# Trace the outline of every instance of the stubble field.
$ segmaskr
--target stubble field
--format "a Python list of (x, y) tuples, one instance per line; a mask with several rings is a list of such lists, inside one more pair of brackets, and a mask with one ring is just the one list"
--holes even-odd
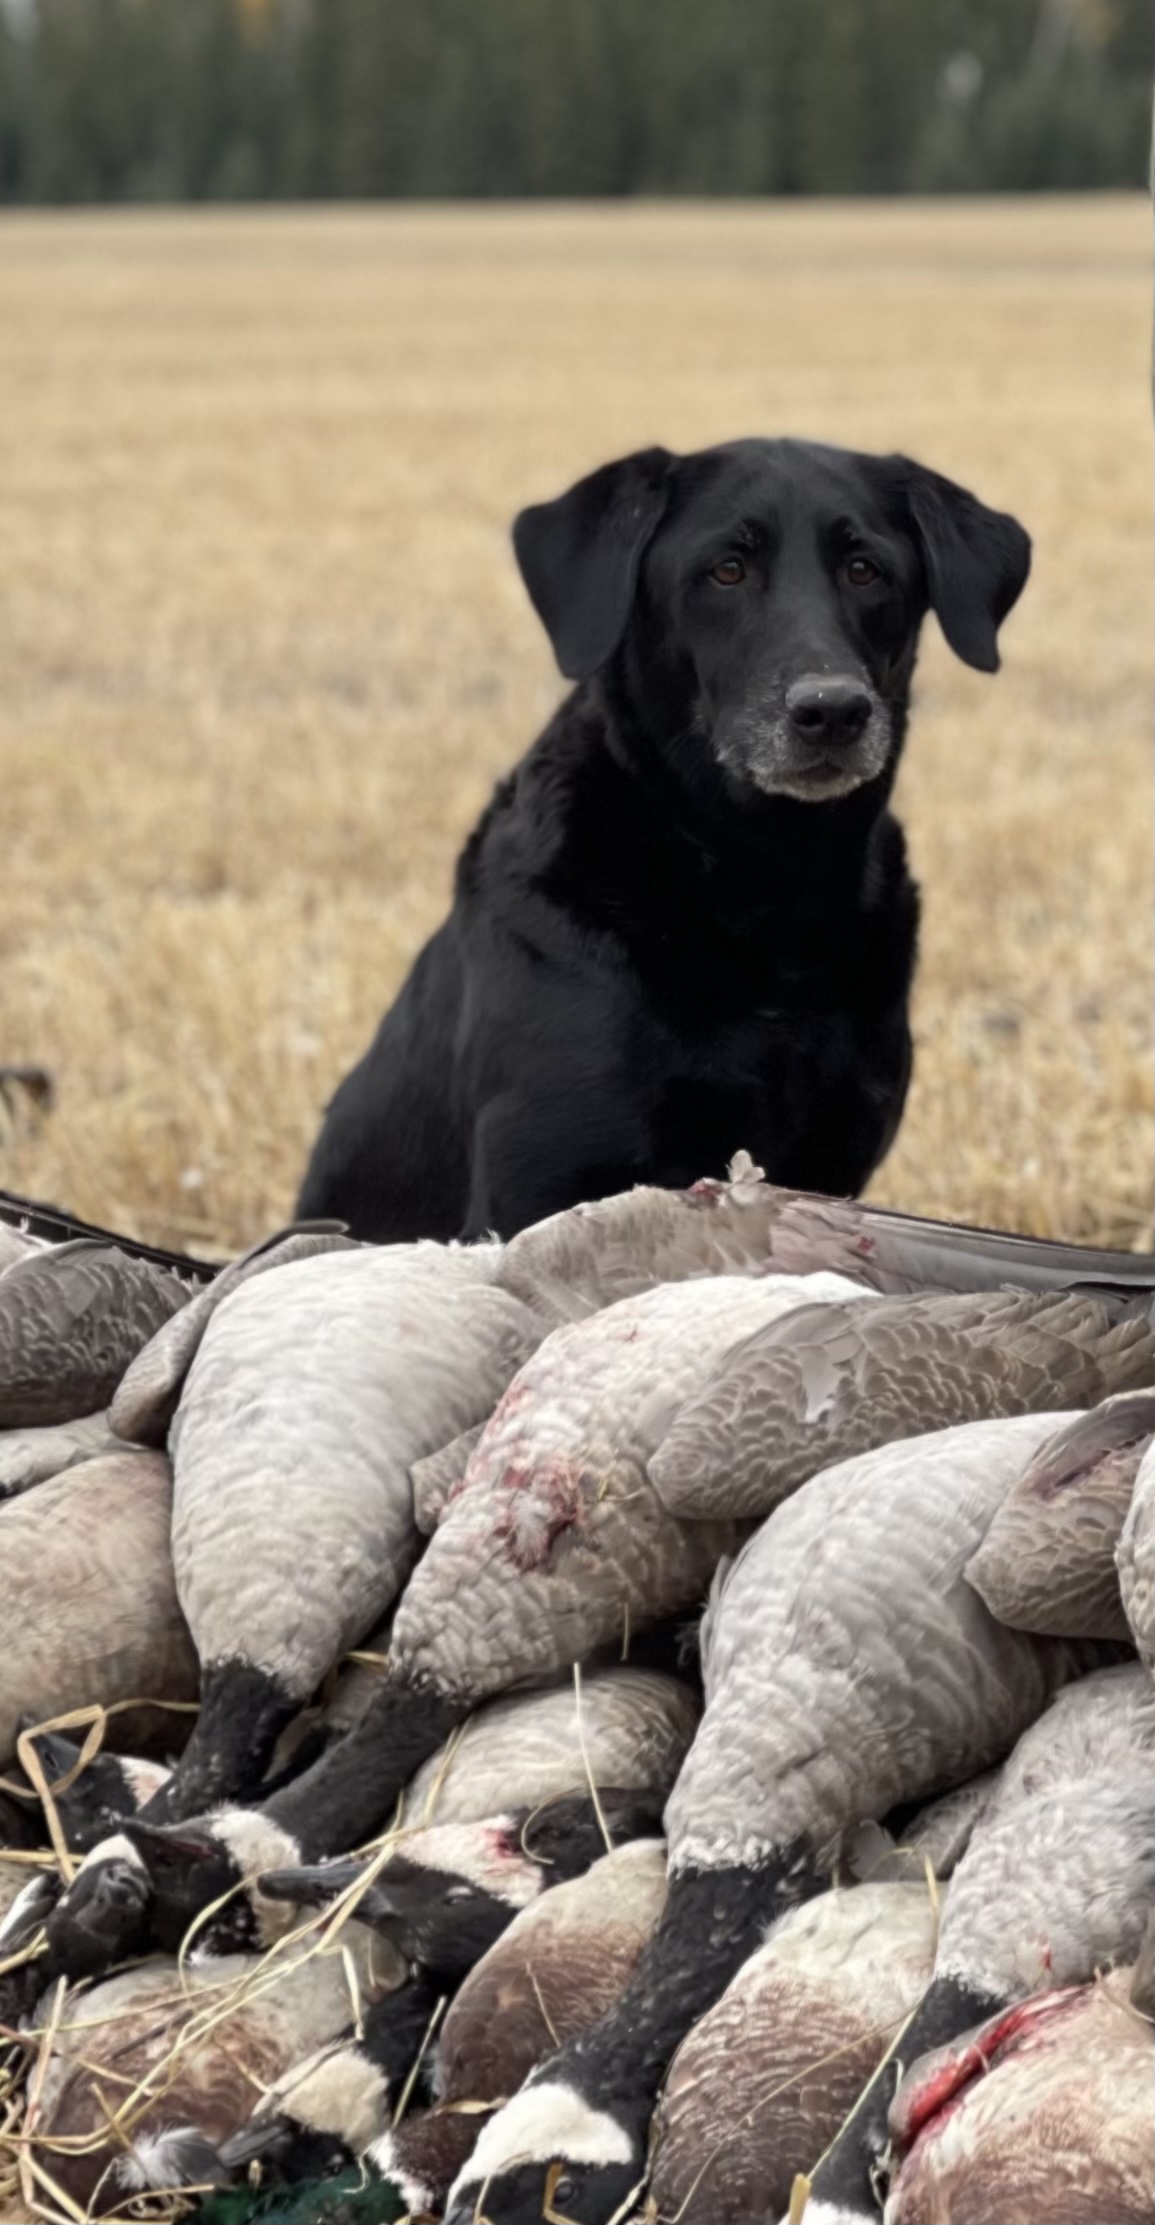
[(0, 1126), (0, 1182), (163, 1242), (220, 1250), (254, 1238), (287, 1214), (320, 1108), (445, 906), (454, 852), (494, 779), (532, 739), (561, 688), (508, 553), (509, 516), (601, 460), (652, 440), (686, 448), (741, 434), (790, 432), (872, 449), (904, 448), (1024, 518), (1036, 541), (1033, 583), (1004, 632), (1004, 672), (993, 681), (957, 666), (928, 626), (899, 801), (925, 897), (915, 1082), (900, 1140), (870, 1194), (910, 1209), (1125, 1245), (1152, 1240), (1152, 878), (1149, 212), (1139, 196), (1028, 203), (478, 209), (27, 216), (0, 222), (0, 1061), (37, 1060), (55, 1071), (58, 1101), (47, 1119), (19, 1109)]

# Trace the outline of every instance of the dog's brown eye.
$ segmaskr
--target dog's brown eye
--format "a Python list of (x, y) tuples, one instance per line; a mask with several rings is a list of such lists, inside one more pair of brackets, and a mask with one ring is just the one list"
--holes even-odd
[(724, 587), (732, 587), (740, 584), (747, 574), (744, 563), (738, 557), (731, 557), (721, 561), (711, 569), (710, 576), (715, 583)]
[(844, 566), (844, 575), (848, 583), (855, 587), (865, 587), (877, 579), (879, 575), (876, 566), (863, 557), (854, 557)]

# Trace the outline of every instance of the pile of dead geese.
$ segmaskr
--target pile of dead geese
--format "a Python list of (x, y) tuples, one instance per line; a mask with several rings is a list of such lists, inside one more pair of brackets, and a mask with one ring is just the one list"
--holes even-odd
[(296, 1227), (218, 1271), (7, 1201), (0, 1228), (0, 2219), (445, 2220), (452, 2224), (850, 2225), (1149, 2225), (1153, 2204), (1153, 1532), (1155, 1528), (1155, 1262), (944, 1225), (769, 1187), (746, 1159), (685, 1193), (641, 1189), (556, 1216), (502, 1244), (359, 1246), (333, 1226)]

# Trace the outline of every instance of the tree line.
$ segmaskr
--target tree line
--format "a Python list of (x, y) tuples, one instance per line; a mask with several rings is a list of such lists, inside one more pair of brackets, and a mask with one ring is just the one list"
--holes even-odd
[(467, 196), (744, 195), (1071, 189), (1142, 184), (1147, 170), (1155, 41), (1151, 0), (0, 0), (0, 200), (14, 203)]

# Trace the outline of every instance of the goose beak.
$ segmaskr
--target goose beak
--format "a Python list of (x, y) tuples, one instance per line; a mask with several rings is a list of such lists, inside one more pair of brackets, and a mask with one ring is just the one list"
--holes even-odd
[(50, 1788), (70, 1771), (78, 1758), (79, 1748), (67, 1739), (51, 1731), (35, 1732), (32, 1742), (45, 1773)]
[(218, 2155), (223, 2172), (232, 2177), (243, 2175), (251, 2163), (265, 2159), (283, 2143), (285, 2128), (281, 2118), (272, 2114), (260, 2120), (253, 2120), (219, 2146)]
[(355, 1861), (339, 1861), (324, 1864), (276, 1869), (260, 1873), (259, 1890), (269, 1898), (318, 1905), (334, 1898), (356, 1883), (364, 1875), (367, 1864)]

